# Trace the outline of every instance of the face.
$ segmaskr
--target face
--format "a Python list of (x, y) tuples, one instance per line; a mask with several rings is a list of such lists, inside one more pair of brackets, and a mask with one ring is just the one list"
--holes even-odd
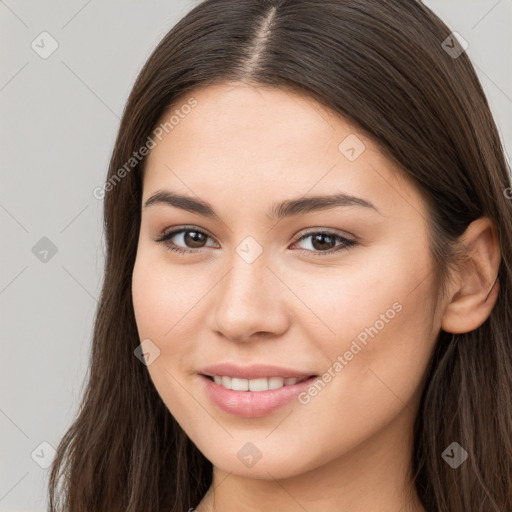
[[(439, 329), (439, 320), (430, 317), (432, 269), (427, 237), (427, 212), (418, 191), (404, 179), (373, 143), (354, 126), (312, 100), (287, 91), (226, 84), (200, 89), (172, 107), (183, 113), (150, 151), (144, 175), (141, 225), (132, 288), (137, 327), (149, 355), (147, 370), (162, 400), (192, 441), (218, 469), (257, 478), (287, 478), (339, 460), (387, 434), (387, 441), (403, 446), (404, 432), (411, 427), (425, 369)], [(194, 108), (184, 108), (192, 96)]]

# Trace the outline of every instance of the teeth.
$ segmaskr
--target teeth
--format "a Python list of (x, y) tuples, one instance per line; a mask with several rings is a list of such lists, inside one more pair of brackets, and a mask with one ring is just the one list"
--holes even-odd
[[(248, 388), (249, 386), (250, 391), (264, 391), (269, 389), (269, 383), (267, 378), (259, 378), (255, 379), (249, 379), (251, 380), (241, 379), (248, 383)], [(234, 387), (232, 382), (232, 389), (236, 390), (240, 390), (239, 389)]]
[[(277, 389), (282, 387), (285, 383), (285, 379), (278, 377), (272, 377), (268, 379), (268, 389)], [(286, 379), (286, 380), (290, 380), (288, 379)]]
[[(249, 390), (249, 381), (246, 379), (235, 378), (231, 378), (231, 389), (239, 390), (241, 391), (245, 391)], [(223, 380), (223, 384), (224, 386), (224, 382)]]
[(213, 376), (214, 382), (227, 389), (239, 391), (263, 391), (282, 388), (280, 387), (293, 385), (308, 378), (309, 377), (293, 378), (272, 377), (268, 378), (246, 379), (225, 376)]

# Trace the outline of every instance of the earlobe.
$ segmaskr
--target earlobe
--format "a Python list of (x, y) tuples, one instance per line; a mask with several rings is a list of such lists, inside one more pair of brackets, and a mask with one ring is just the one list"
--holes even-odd
[(455, 334), (469, 332), (481, 326), (489, 316), (498, 298), (499, 286), (498, 272), (501, 259), (499, 240), (494, 225), (488, 217), (481, 217), (470, 224), (461, 238), (461, 242), (465, 248), (466, 258), (460, 263), (458, 278), (455, 282), (450, 301), (447, 305), (442, 320), (441, 327), (444, 331)]

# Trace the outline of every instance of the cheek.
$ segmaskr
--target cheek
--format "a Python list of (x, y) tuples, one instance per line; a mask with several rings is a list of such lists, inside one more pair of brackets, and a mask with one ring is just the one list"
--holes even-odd
[(158, 258), (152, 257), (151, 253), (142, 251), (135, 262), (132, 279), (132, 293), (135, 316), (140, 336), (144, 337), (153, 338), (160, 343), (175, 336), (178, 331), (180, 335), (186, 335), (185, 328), (189, 324), (188, 320), (193, 316), (193, 308), (204, 293), (206, 283), (196, 280), (187, 272), (186, 267), (182, 267), (177, 270), (165, 263), (165, 258)]
[(407, 365), (408, 360), (423, 364), (422, 358), (427, 357), (432, 333), (427, 305), (430, 298), (430, 263), (428, 251), (423, 244), (417, 244), (412, 247), (405, 243), (383, 244), (377, 249), (361, 250), (357, 257), (349, 260), (350, 264), (339, 269), (327, 268), (307, 273), (297, 273), (294, 278), (298, 295), (303, 298), (309, 309), (303, 318), (313, 318), (313, 322), (303, 323), (302, 327), (310, 327), (305, 337), (322, 346), (324, 354), (328, 356), (328, 364), (334, 363), (339, 355), (345, 355), (350, 367), (359, 367), (351, 378), (357, 379), (366, 373), (364, 369), (383, 362), (394, 368)]
[(147, 368), (157, 390), (169, 409), (180, 418), (183, 411), (183, 405), (190, 402), (190, 396), (184, 391), (184, 387), (190, 386), (189, 378), (197, 371), (197, 355), (200, 350), (198, 330), (202, 328), (203, 310), (206, 292), (213, 287), (218, 278), (211, 272), (203, 272), (200, 277), (192, 272), (193, 266), (171, 264), (161, 250), (142, 246), (138, 252), (132, 275), (132, 295), (135, 318), (140, 340), (149, 339), (159, 348), (159, 355)]
[[(427, 305), (431, 294), (428, 267), (428, 254), (420, 251), (406, 259), (389, 253), (371, 264), (368, 260), (364, 273), (360, 270), (344, 274), (339, 286), (330, 288), (328, 292), (320, 294), (315, 287), (308, 295), (309, 303), (329, 327), (322, 337), (311, 329), (308, 338), (317, 340), (327, 361), (318, 385), (309, 389), (302, 399), (305, 407), (315, 411), (311, 418), (322, 411), (330, 410), (331, 414), (324, 416), (326, 430), (344, 429), (353, 434), (374, 431), (391, 420), (413, 398), (420, 385), (434, 345), (436, 336), (435, 326), (431, 326)], [(339, 409), (333, 410), (332, 403), (340, 404)]]
[(190, 309), (200, 296), (192, 287), (187, 285), (190, 281), (185, 272), (177, 272), (171, 271), (168, 264), (164, 267), (159, 261), (148, 252), (140, 251), (137, 256), (132, 276), (132, 294), (135, 317), (140, 340), (150, 339), (158, 348), (160, 353), (147, 368), (156, 390), (168, 409), (179, 423), (193, 421), (190, 419), (201, 413), (190, 407), (190, 397), (184, 390), (185, 382), (182, 375), (191, 368), (189, 360), (190, 345), (187, 341), (195, 338), (190, 327)]
[[(403, 321), (403, 317), (411, 315), (414, 309), (415, 314), (425, 313), (424, 301), (426, 290), (418, 287), (424, 275), (428, 275), (426, 271), (420, 273), (419, 268), (422, 264), (423, 254), (410, 255), (406, 259), (395, 247), (384, 247), (381, 251), (372, 251), (371, 258), (361, 252), (361, 257), (355, 258), (347, 265), (337, 268), (321, 268), (288, 274), (287, 279), (293, 283), (293, 291), (300, 300), (295, 302), (297, 311), (304, 309), (302, 319), (312, 319), (307, 323), (315, 325), (315, 330), (311, 329), (309, 339), (319, 340), (322, 334), (322, 343), (332, 354), (344, 348), (347, 341), (358, 338), (364, 343), (365, 339), (372, 339), (368, 329), (375, 333), (374, 325), (379, 332), (390, 331), (389, 325), (394, 324), (396, 329)], [(299, 314), (296, 322), (301, 323)]]

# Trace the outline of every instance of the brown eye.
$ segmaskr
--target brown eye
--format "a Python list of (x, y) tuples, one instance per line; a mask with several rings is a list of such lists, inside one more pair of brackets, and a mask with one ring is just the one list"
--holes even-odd
[(187, 231), (183, 233), (185, 233), (184, 240), (185, 244), (192, 248), (202, 248), (207, 238), (202, 232), (194, 231)]
[(330, 234), (319, 233), (312, 236), (312, 245), (315, 249), (320, 250), (328, 250), (336, 246), (336, 241), (335, 237), (331, 236)]
[[(191, 227), (189, 228), (181, 228), (178, 230), (171, 231), (155, 241), (158, 242), (162, 242), (168, 248), (175, 251), (183, 253), (190, 252), (204, 248), (207, 241), (210, 238), (207, 234), (200, 230)], [(175, 238), (175, 241), (171, 240)]]
[[(311, 246), (313, 248), (301, 251), (306, 254), (321, 255), (325, 255), (334, 253), (344, 249), (348, 249), (357, 244), (357, 242), (332, 232), (326, 231), (321, 231), (317, 232), (311, 232), (304, 235), (299, 238), (296, 243), (300, 242), (306, 239), (311, 239)], [(336, 242), (341, 242), (341, 245), (336, 246)]]

